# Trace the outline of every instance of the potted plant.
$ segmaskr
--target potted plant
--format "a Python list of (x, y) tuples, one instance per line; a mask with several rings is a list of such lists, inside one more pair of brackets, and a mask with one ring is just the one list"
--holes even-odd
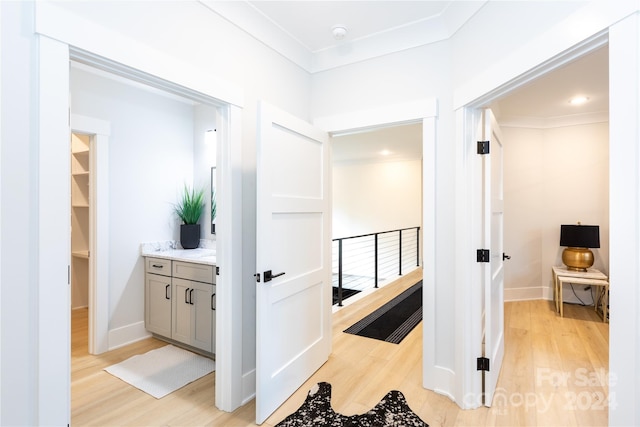
[(199, 247), (200, 237), (200, 224), (198, 223), (204, 207), (204, 190), (196, 190), (185, 185), (181, 199), (179, 203), (175, 205), (175, 211), (182, 222), (180, 232), (180, 243), (184, 249), (193, 249)]

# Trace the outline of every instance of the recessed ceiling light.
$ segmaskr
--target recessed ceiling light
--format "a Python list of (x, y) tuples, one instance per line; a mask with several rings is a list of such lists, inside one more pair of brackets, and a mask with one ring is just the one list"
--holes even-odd
[(569, 102), (572, 105), (580, 105), (586, 103), (589, 99), (588, 97), (582, 96), (577, 96), (570, 99)]
[(379, 151), (381, 152), (378, 154), (385, 156), (392, 154), (392, 152), (388, 150), (384, 149), (386, 150)]

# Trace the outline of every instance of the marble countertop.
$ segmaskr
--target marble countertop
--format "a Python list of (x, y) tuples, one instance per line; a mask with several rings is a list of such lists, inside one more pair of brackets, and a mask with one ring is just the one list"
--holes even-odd
[(145, 243), (141, 244), (141, 255), (144, 257), (151, 257), (211, 265), (216, 265), (216, 249), (209, 244), (201, 244), (201, 247), (194, 249), (183, 249), (175, 242), (174, 241), (163, 242)]

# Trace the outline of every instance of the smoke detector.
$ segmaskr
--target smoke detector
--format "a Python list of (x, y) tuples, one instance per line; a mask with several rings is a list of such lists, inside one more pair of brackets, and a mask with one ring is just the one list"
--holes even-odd
[(332, 27), (332, 33), (335, 40), (343, 40), (347, 33), (347, 28), (343, 25), (336, 25)]

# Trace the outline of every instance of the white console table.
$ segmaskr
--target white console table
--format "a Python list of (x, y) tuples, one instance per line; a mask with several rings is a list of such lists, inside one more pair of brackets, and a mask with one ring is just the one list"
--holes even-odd
[(553, 266), (552, 270), (554, 285), (554, 298), (556, 306), (556, 310), (563, 318), (563, 283), (570, 283), (600, 287), (600, 292), (597, 293), (597, 298), (594, 302), (594, 307), (597, 312), (601, 305), (603, 322), (608, 322), (608, 299), (609, 283), (608, 278), (605, 274), (594, 268), (590, 268), (585, 272), (570, 270), (565, 266)]

